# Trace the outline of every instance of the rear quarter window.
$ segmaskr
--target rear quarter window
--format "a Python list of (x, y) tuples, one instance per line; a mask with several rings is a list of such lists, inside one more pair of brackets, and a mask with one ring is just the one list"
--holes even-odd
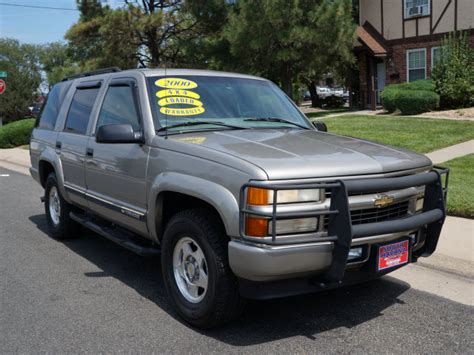
[(66, 122), (65, 131), (74, 133), (79, 134), (85, 134), (86, 132), (90, 117), (91, 112), (93, 108), (99, 92), (100, 87), (93, 87), (89, 88), (85, 88), (77, 89), (74, 95), (67, 117)]
[(53, 87), (49, 93), (47, 99), (44, 104), (39, 115), (39, 118), (37, 122), (37, 127), (39, 128), (53, 130), (55, 126), (58, 116), (61, 107), (65, 97), (71, 85), (71, 82), (62, 82), (53, 86)]

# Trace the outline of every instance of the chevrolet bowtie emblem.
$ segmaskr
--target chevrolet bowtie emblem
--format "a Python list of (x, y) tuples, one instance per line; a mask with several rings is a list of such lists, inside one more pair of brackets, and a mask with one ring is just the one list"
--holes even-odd
[(374, 206), (379, 207), (384, 207), (389, 205), (393, 203), (394, 199), (393, 197), (386, 195), (377, 195), (375, 199), (374, 200)]

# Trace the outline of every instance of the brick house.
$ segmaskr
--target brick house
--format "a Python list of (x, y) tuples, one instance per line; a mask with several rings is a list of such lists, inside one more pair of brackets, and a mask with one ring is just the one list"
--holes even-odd
[(380, 93), (387, 84), (413, 81), (430, 77), (431, 70), (436, 63), (442, 38), (452, 31), (467, 31), (469, 35), (469, 42), (474, 48), (474, 0), (359, 0), (359, 25), (357, 29), (357, 42), (355, 46), (355, 52), (358, 63), (358, 84), (353, 86), (357, 93), (353, 104), (362, 107), (374, 109), (380, 102)]

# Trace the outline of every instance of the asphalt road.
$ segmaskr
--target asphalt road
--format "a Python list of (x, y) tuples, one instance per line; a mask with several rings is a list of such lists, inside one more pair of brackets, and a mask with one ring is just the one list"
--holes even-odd
[(231, 352), (248, 353), (402, 353), (472, 353), (474, 349), (474, 313), (471, 307), (411, 288), (408, 284), (388, 276), (374, 282), (346, 289), (311, 295), (261, 302), (251, 302), (240, 319), (222, 328), (206, 332), (197, 331), (184, 324), (171, 309), (165, 294), (158, 260), (141, 258), (84, 229), (81, 238), (65, 242), (58, 242), (47, 235), (43, 207), (39, 199), (43, 191), (30, 177), (0, 168), (0, 353), (77, 352), (120, 352), (227, 353)]

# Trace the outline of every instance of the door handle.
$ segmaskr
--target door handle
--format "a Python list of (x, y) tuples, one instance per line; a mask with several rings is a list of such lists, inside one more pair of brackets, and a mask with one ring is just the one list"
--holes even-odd
[(86, 156), (89, 157), (93, 157), (93, 152), (94, 152), (92, 148), (86, 148)]
[(62, 142), (60, 141), (56, 141), (55, 145), (57, 149), (61, 149), (62, 145)]

